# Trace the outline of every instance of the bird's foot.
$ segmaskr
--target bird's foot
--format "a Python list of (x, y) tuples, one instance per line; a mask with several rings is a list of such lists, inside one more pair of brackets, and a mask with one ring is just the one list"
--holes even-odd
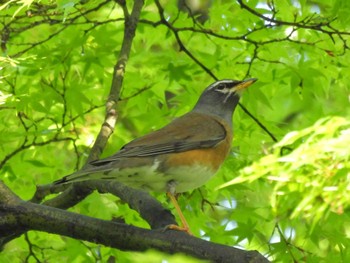
[(174, 224), (170, 224), (170, 225), (165, 226), (164, 231), (169, 230), (175, 230), (185, 232), (190, 235), (193, 236), (192, 232), (190, 231), (189, 227), (182, 227)]

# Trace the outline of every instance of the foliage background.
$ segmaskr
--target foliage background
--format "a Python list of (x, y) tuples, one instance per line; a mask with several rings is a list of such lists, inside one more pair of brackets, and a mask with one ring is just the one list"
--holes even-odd
[[(222, 1), (200, 6), (198, 14), (193, 17), (179, 9), (177, 1), (145, 1), (127, 65), (120, 99), (118, 103), (119, 117), (115, 132), (102, 156), (110, 155), (131, 139), (163, 126), (175, 117), (189, 111), (204, 88), (214, 81), (213, 77), (242, 79), (254, 76), (260, 80), (245, 93), (242, 103), (280, 142), (272, 148), (274, 141), (253, 119), (238, 107), (234, 117), (235, 136), (231, 155), (215, 178), (200, 189), (184, 195), (179, 199), (195, 235), (215, 242), (257, 250), (278, 262), (346, 262), (350, 259), (349, 246), (349, 166), (349, 91), (350, 71), (349, 67), (350, 3), (341, 0), (323, 1)], [(75, 170), (84, 163), (104, 117), (104, 106), (111, 83), (113, 69), (123, 38), (124, 13), (117, 1), (10, 1), (1, 5), (0, 14), (2, 43), (0, 97), (0, 156), (1, 178), (17, 195), (26, 200), (32, 197), (38, 184), (47, 184)], [(152, 251), (146, 253), (124, 252), (69, 238), (38, 232), (28, 232), (5, 246), (0, 256), (0, 262), (35, 262), (65, 260), (70, 262), (118, 260), (122, 262), (131, 261), (161, 262), (164, 258), (169, 262), (181, 262), (181, 256), (171, 256)], [(98, 218), (123, 217), (127, 223), (143, 227), (149, 227), (128, 206), (112, 195), (94, 193), (70, 210)], [(164, 206), (168, 206), (165, 195), (155, 194)], [(133, 3), (127, 2), (129, 10)]]

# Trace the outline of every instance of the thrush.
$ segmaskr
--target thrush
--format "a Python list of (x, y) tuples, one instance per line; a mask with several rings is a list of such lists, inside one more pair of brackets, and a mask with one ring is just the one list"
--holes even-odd
[[(149, 191), (166, 192), (177, 210), (183, 225), (183, 229), (190, 233), (188, 225), (176, 201), (175, 194), (189, 191), (199, 187), (206, 183), (217, 171), (229, 153), (233, 136), (232, 125), (232, 116), (241, 96), (243, 91), (258, 79), (252, 78), (242, 81), (226, 79), (218, 81), (210, 85), (204, 90), (194, 108), (186, 114), (174, 120), (162, 128), (145, 135), (128, 143), (112, 156), (91, 162), (82, 169), (55, 182), (55, 184), (64, 184), (82, 181), (99, 179), (108, 180), (115, 180), (131, 187)], [(174, 225), (171, 228), (178, 229)]]

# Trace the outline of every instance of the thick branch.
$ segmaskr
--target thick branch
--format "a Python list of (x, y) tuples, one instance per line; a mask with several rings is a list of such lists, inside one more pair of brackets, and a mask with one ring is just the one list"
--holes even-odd
[[(71, 190), (63, 192), (63, 193), (55, 198), (46, 201), (42, 204), (49, 206), (64, 209), (66, 209), (74, 205), (77, 200), (80, 200), (85, 197), (86, 192), (90, 192), (96, 190), (102, 193), (111, 193), (118, 197), (129, 205), (133, 209), (138, 212), (143, 219), (150, 225), (152, 229), (156, 229), (163, 228), (167, 225), (173, 224), (177, 224), (174, 217), (169, 210), (164, 208), (161, 203), (146, 192), (140, 190), (134, 189), (115, 181), (97, 180), (92, 181), (86, 181), (77, 183), (73, 185)], [(39, 192), (44, 191), (46, 195), (50, 193), (50, 185), (45, 186), (40, 186), (42, 190), (38, 191)], [(31, 201), (35, 202), (36, 198)]]
[[(0, 183), (0, 212), (1, 216), (0, 225), (0, 236), (6, 236), (18, 229), (25, 230), (35, 230), (72, 237), (72, 238), (84, 240), (123, 250), (142, 251), (149, 249), (156, 249), (168, 253), (184, 253), (199, 258), (203, 258), (218, 262), (235, 262), (239, 263), (254, 262), (269, 262), (261, 255), (255, 251), (244, 251), (236, 248), (213, 243), (190, 236), (182, 232), (177, 231), (149, 230), (123, 224), (88, 217), (63, 210), (42, 205), (22, 201), (17, 197), (2, 183)], [(1, 237), (0, 242), (4, 241)]]
[(117, 195), (120, 199), (125, 201), (133, 210), (137, 211), (142, 218), (150, 225), (152, 229), (156, 229), (163, 228), (168, 225), (178, 225), (174, 217), (169, 210), (164, 208), (160, 202), (151, 196), (146, 192), (128, 187), (120, 183), (114, 181), (112, 182), (107, 182), (103, 180), (92, 182), (86, 182), (93, 184), (99, 192), (105, 192)]

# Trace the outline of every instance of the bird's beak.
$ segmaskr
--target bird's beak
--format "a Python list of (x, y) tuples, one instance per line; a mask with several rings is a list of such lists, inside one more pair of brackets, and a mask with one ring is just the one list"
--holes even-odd
[(240, 93), (241, 92), (251, 85), (257, 81), (257, 78), (251, 78), (246, 80), (245, 80), (238, 84), (233, 87), (233, 91), (236, 92)]

